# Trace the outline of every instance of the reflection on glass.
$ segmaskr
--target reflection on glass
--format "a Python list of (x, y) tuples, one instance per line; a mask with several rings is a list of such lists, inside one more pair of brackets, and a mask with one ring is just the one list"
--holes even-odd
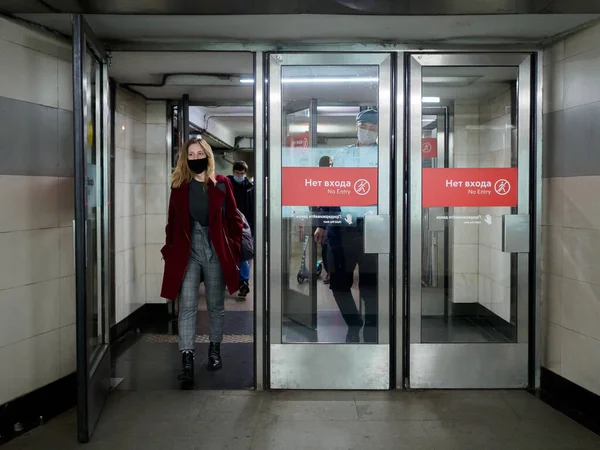
[(282, 266), (283, 270), (282, 335), (284, 343), (312, 342), (331, 343), (377, 343), (377, 255), (365, 255), (363, 246), (365, 214), (377, 214), (378, 116), (378, 66), (283, 66), (282, 73), (282, 191), (299, 180), (298, 189), (284, 196), (282, 211)]
[(86, 186), (87, 190), (86, 209), (86, 242), (87, 252), (86, 259), (87, 281), (86, 287), (88, 343), (88, 355), (90, 361), (94, 360), (96, 353), (103, 341), (102, 337), (104, 320), (104, 298), (101, 292), (101, 283), (104, 276), (100, 269), (105, 266), (100, 258), (102, 254), (102, 199), (103, 193), (102, 178), (102, 131), (101, 110), (102, 106), (101, 65), (97, 62), (92, 54), (87, 51), (84, 60), (84, 135), (86, 158)]
[[(516, 270), (516, 261), (511, 254), (502, 252), (502, 215), (515, 213), (511, 207), (478, 206), (460, 207), (450, 205), (446, 207), (423, 208), (422, 273), (422, 342), (516, 342), (516, 311), (512, 275)], [(517, 68), (505, 67), (423, 67), (423, 97), (439, 97), (439, 105), (423, 104), (423, 168), (504, 168), (517, 167), (515, 140), (516, 132), (516, 92)], [(437, 154), (432, 155), (425, 152), (428, 142), (437, 145)]]

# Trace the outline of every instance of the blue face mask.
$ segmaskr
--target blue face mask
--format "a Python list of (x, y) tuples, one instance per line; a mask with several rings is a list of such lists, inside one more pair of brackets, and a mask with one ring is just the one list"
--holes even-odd
[(238, 183), (242, 183), (245, 179), (245, 177), (240, 177), (234, 176), (234, 180)]

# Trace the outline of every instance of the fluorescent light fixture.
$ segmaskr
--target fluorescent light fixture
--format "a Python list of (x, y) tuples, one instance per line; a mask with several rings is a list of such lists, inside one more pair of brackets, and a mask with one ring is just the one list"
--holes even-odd
[(433, 84), (453, 86), (467, 86), (473, 84), (483, 76), (425, 76), (424, 76), (422, 80), (423, 84)]
[(440, 97), (422, 97), (422, 102), (425, 103), (440, 103)]
[[(378, 77), (295, 77), (293, 78), (282, 78), (281, 83), (292, 84), (317, 83), (371, 83), (379, 81)], [(245, 78), (240, 79), (240, 83), (249, 84), (255, 83), (253, 79)]]
[(378, 77), (298, 77), (296, 78), (282, 78), (282, 83), (294, 83), (298, 84), (305, 83), (361, 83), (378, 82)]

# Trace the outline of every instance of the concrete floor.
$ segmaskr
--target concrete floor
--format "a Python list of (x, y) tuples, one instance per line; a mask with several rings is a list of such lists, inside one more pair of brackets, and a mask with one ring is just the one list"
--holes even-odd
[(110, 397), (92, 442), (84, 446), (75, 442), (75, 412), (71, 411), (41, 427), (7, 444), (2, 450), (45, 449), (170, 450), (205, 449), (210, 450), (231, 449), (281, 450), (310, 449), (343, 450), (357, 449), (424, 450), (583, 450), (600, 449), (600, 437), (584, 428), (529, 394), (521, 391), (438, 391), (416, 392), (299, 392), (185, 391), (125, 392), (116, 391)]

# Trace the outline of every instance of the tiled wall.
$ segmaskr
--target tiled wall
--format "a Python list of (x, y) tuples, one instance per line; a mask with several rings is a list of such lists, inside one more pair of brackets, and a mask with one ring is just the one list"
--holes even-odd
[(147, 102), (147, 111), (146, 120), (147, 124), (146, 139), (147, 152), (146, 157), (146, 172), (145, 176), (146, 188), (146, 273), (145, 277), (146, 291), (146, 303), (163, 303), (166, 301), (160, 297), (160, 289), (162, 280), (163, 266), (160, 250), (165, 241), (165, 231), (169, 184), (169, 156), (167, 150), (167, 130), (166, 115), (167, 107), (165, 101)]
[(115, 236), (115, 284), (116, 288), (115, 311), (115, 321), (119, 322), (144, 304), (146, 295), (145, 286), (146, 258), (146, 184), (146, 103), (142, 97), (135, 96), (119, 88), (116, 95), (115, 114)]
[[(511, 254), (502, 252), (502, 216), (511, 213), (511, 209), (502, 207), (479, 207), (479, 214), (484, 218), (479, 226), (478, 265), (478, 302), (505, 320), (510, 321)], [(480, 102), (480, 126), (479, 167), (486, 168), (510, 168), (512, 163), (511, 128), (511, 108), (512, 100), (510, 88), (507, 84), (506, 90)]]
[(0, 332), (0, 405), (67, 375), (75, 371), (75, 281), (73, 264), (72, 221), (74, 217), (73, 196), (73, 164), (71, 54), (70, 45), (0, 18), (0, 53), (3, 62), (0, 68)]
[[(467, 223), (463, 220), (454, 220), (450, 222), (452, 229), (452, 299), (454, 303), (476, 303), (478, 299), (478, 269), (477, 265), (478, 255), (479, 231), (477, 225)], [(471, 168), (478, 167), (479, 136), (479, 101), (457, 101), (454, 106), (454, 131), (453, 162), (450, 167), (461, 168)], [(450, 209), (450, 214), (457, 215), (478, 215), (478, 208), (456, 207)]]
[(566, 38), (546, 50), (544, 62), (544, 131), (542, 264), (543, 366), (595, 393), (600, 394), (600, 154), (598, 147), (600, 140), (600, 27), (597, 25)]

